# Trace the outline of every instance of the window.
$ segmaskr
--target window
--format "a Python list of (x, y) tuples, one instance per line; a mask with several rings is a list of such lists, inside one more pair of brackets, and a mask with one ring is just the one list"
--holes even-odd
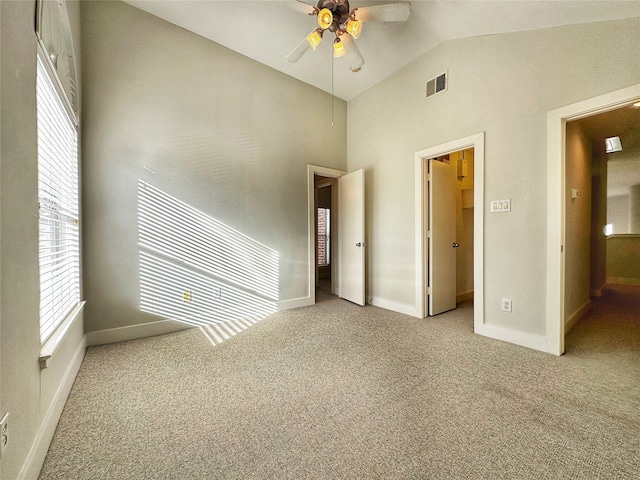
[(53, 79), (39, 56), (37, 68), (36, 96), (37, 110), (39, 230), (40, 304), (40, 340), (43, 344), (80, 301), (80, 281), (78, 193), (78, 152), (77, 129), (65, 106), (66, 99), (53, 84), (58, 80)]
[(318, 208), (318, 222), (317, 226), (318, 232), (317, 252), (318, 264), (320, 266), (326, 266), (330, 265), (330, 209), (322, 208)]

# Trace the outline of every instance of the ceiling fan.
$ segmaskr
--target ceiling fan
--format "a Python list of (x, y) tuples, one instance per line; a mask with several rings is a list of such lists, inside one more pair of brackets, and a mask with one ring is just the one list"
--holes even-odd
[(328, 31), (335, 35), (333, 42), (333, 56), (337, 58), (346, 55), (349, 59), (350, 68), (352, 72), (359, 72), (364, 63), (364, 59), (360, 53), (354, 41), (360, 36), (363, 26), (363, 22), (395, 22), (406, 21), (410, 14), (410, 2), (404, 2), (375, 5), (350, 9), (348, 0), (318, 0), (297, 0), (298, 2), (310, 5), (314, 9), (307, 13), (312, 16), (317, 16), (318, 27), (313, 30), (304, 38), (287, 54), (286, 59), (291, 62), (296, 62), (311, 47), (314, 51), (322, 40), (324, 34)]

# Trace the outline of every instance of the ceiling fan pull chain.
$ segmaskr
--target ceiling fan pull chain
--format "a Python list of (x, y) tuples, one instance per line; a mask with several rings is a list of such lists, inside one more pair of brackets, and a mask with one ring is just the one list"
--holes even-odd
[(332, 127), (334, 126), (335, 112), (335, 106), (334, 85), (334, 56), (332, 52), (331, 57), (331, 79), (332, 111), (332, 116), (331, 123)]

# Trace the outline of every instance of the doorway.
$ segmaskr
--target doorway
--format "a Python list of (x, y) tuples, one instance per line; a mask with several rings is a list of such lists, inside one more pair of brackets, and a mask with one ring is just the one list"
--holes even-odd
[(474, 148), (469, 148), (429, 159), (427, 163), (427, 195), (425, 208), (427, 212), (427, 282), (425, 294), (428, 298), (427, 315), (434, 316), (456, 308), (457, 304), (473, 299), (473, 178)]
[(566, 243), (568, 234), (566, 220), (568, 199), (579, 198), (574, 191), (567, 192), (566, 179), (567, 174), (566, 157), (566, 131), (568, 122), (630, 106), (640, 100), (640, 84), (633, 86), (560, 108), (549, 112), (547, 118), (547, 145), (548, 149), (547, 168), (547, 266), (546, 323), (546, 352), (561, 356), (565, 350), (564, 340), (566, 315), (565, 308), (567, 294), (572, 295), (566, 289), (567, 264)]
[(336, 294), (334, 276), (337, 256), (335, 252), (335, 242), (337, 230), (337, 197), (336, 192), (338, 179), (314, 174), (315, 220), (315, 290), (316, 302), (332, 299)]
[[(565, 220), (565, 287), (564, 330), (565, 336), (598, 301), (601, 296), (623, 295), (619, 287), (640, 285), (640, 193), (640, 160), (640, 105), (631, 105), (567, 122), (565, 135), (566, 189), (567, 194)], [(598, 304), (601, 314), (608, 302)], [(624, 294), (632, 297), (632, 288)], [(613, 138), (619, 140), (615, 146)]]
[[(315, 305), (317, 298), (335, 295), (339, 295), (339, 269), (338, 230), (338, 178), (346, 174), (346, 171), (311, 165), (308, 165), (307, 179), (308, 191), (308, 264), (309, 272), (307, 305)], [(329, 188), (331, 190), (322, 192), (323, 196), (330, 195), (330, 201), (322, 200), (324, 205), (330, 204), (329, 225), (330, 240), (329, 251), (329, 267), (318, 264), (318, 203), (319, 189)], [(318, 290), (318, 280), (321, 275), (324, 277), (321, 282), (323, 289)], [(325, 267), (322, 272), (319, 271), (321, 267)]]
[[(428, 203), (429, 189), (429, 181), (428, 160), (433, 159), (454, 162), (458, 178), (457, 205), (460, 214), (456, 216), (457, 230), (467, 235), (472, 261), (461, 259), (460, 265), (461, 273), (456, 266), (456, 301), (464, 301), (473, 298), (474, 304), (474, 331), (488, 336), (495, 336), (484, 330), (483, 239), (484, 168), (484, 133), (474, 135), (416, 152), (415, 159), (416, 265), (416, 317), (425, 318), (429, 313), (428, 309), (430, 289), (429, 280), (429, 243), (430, 239)], [(467, 162), (467, 171), (458, 170), (458, 165), (464, 165), (465, 155)], [(473, 152), (472, 169), (468, 170), (471, 151)]]

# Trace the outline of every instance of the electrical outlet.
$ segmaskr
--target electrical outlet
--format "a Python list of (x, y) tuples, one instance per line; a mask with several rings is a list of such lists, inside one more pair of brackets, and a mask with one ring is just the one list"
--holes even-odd
[(222, 298), (221, 297), (221, 287), (213, 287), (213, 298), (218, 299)]
[(9, 417), (9, 413), (6, 413), (0, 422), (0, 458), (1, 458), (8, 444), (9, 439), (8, 422)]
[(501, 301), (502, 309), (502, 311), (507, 312), (512, 312), (512, 300), (510, 299), (504, 299), (504, 297)]

